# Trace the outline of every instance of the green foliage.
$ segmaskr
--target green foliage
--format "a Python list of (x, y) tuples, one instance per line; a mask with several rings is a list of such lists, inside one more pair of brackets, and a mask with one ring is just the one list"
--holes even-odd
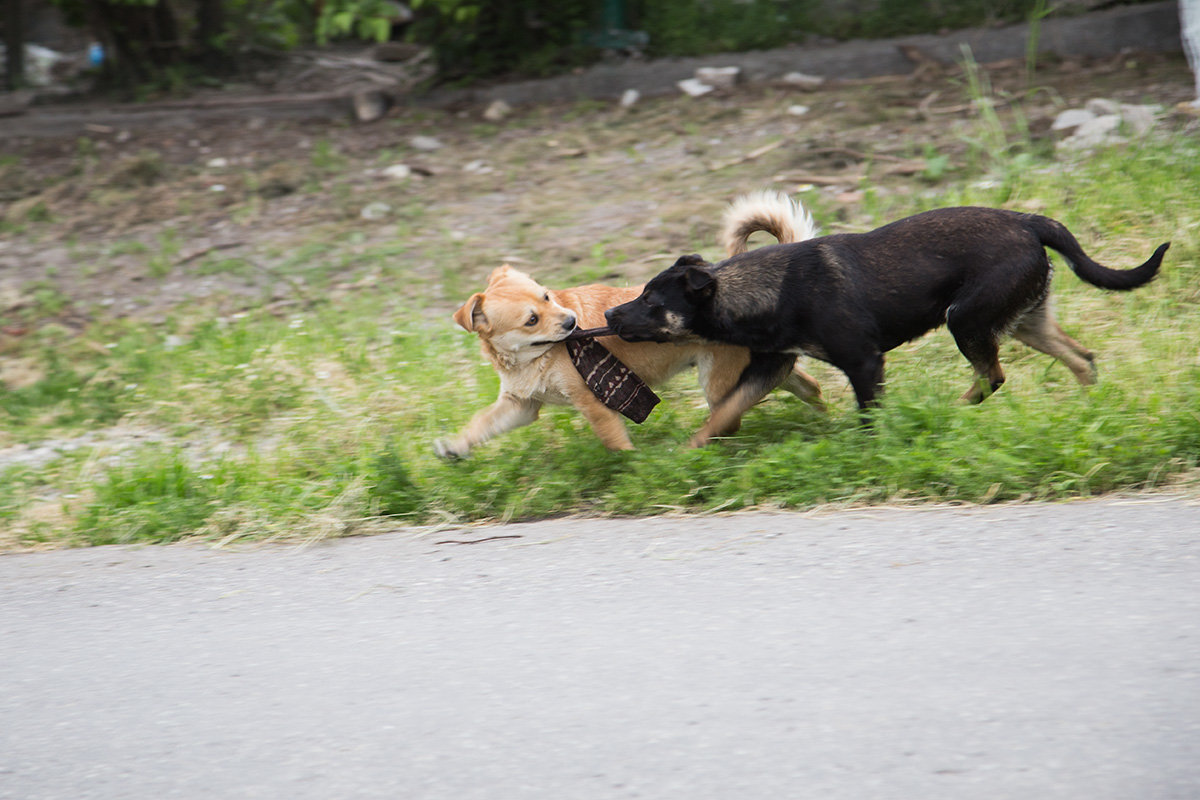
[[(898, 176), (862, 180), (869, 198), (855, 207), (817, 189), (803, 199), (826, 230), (858, 230), (931, 207), (975, 203), (1046, 212), (1064, 221), (1097, 259), (1117, 267), (1132, 266), (1167, 238), (1174, 242), (1159, 279), (1127, 294), (1098, 292), (1061, 267), (1054, 277), (1054, 299), (1064, 328), (1098, 353), (1100, 384), (1079, 388), (1062, 364), (1013, 342), (1001, 354), (1009, 383), (979, 407), (957, 405), (971, 373), (946, 331), (935, 332), (889, 353), (887, 394), (869, 429), (862, 428), (843, 374), (811, 360), (806, 365), (822, 383), (832, 410), (822, 415), (781, 391), (747, 413), (741, 432), (696, 452), (682, 447), (706, 416), (702, 396), (686, 374), (660, 390), (664, 400), (644, 426), (628, 426), (637, 451), (608, 453), (574, 409), (547, 406), (537, 422), (479, 447), (465, 461), (445, 463), (432, 454), (432, 440), (454, 432), (497, 396), (498, 376), (478, 356), (478, 343), (446, 318), (501, 257), (538, 255), (529, 269), (550, 287), (655, 269), (641, 254), (711, 247), (723, 198), (758, 184), (779, 167), (757, 163), (715, 174), (648, 157), (623, 172), (614, 166), (629, 147), (625, 124), (644, 142), (725, 135), (698, 104), (662, 99), (647, 107), (665, 122), (627, 121), (594, 109), (573, 120), (513, 121), (502, 138), (450, 120), (462, 148), (484, 147), (501, 175), (545, 148), (546, 139), (587, 139), (593, 165), (573, 160), (547, 164), (537, 201), (505, 207), (503, 223), (451, 240), (450, 228), (479, 218), (445, 213), (484, 181), (369, 186), (351, 205), (380, 196), (399, 210), (395, 226), (366, 233), (355, 216), (322, 222), (246, 254), (244, 268), (295, 288), (297, 302), (234, 314), (218, 302), (173, 310), (157, 321), (114, 319), (97, 306), (84, 336), (45, 319), (74, 317), (74, 304), (49, 281), (19, 288), (35, 302), (12, 313), (28, 332), (5, 340), (5, 361), (30, 361), (33, 369), (0, 391), (0, 429), (13, 442), (73, 440), (78, 454), (0, 475), (0, 532), (16, 527), (20, 538), (83, 542), (170, 541), (199, 533), (209, 538), (340, 535), (371, 516), (384, 525), (537, 518), (567, 513), (628, 514), (909, 501), (987, 502), (1070, 497), (1168, 485), (1195, 473), (1200, 457), (1200, 221), (1194, 200), (1200, 184), (1200, 146), (1191, 132), (1163, 129), (1140, 141), (1084, 155), (1055, 155), (1021, 123), (1019, 109), (999, 104), (930, 140), (915, 136), (907, 153), (926, 167), (915, 182)], [(226, 268), (220, 260), (175, 265), (197, 229), (175, 220), (132, 239), (114, 237), (77, 256), (101, 274), (115, 256), (145, 269), (147, 292), (169, 268), (173, 275)], [(294, 158), (297, 170), (315, 174), (313, 206), (337, 196), (337, 174), (360, 175), (365, 157), (333, 138)], [(602, 180), (605, 204), (633, 203), (654, 185), (658, 219), (643, 232), (621, 224), (557, 239), (588, 212)], [(997, 91), (969, 66), (962, 96), (978, 103)], [(148, 432), (158, 444), (108, 445), (126, 427)], [(394, 161), (375, 152), (367, 165)]]
[[(506, 74), (545, 75), (596, 61), (603, 54), (597, 45), (616, 26), (645, 34), (648, 44), (637, 48), (656, 58), (780, 47), (815, 36), (879, 38), (1006, 21), (1040, 20), (1052, 11), (1044, 0), (884, 0), (845, 8), (819, 0), (629, 0), (620, 6), (588, 0), (511, 0), (502, 4), (472, 0), (413, 0), (414, 20), (405, 34), (410, 40), (433, 47), (443, 80), (490, 79)], [(379, 42), (392, 37), (392, 9), (387, 0), (200, 0), (195, 5), (209, 13), (184, 13), (166, 0), (53, 0), (75, 25), (90, 24), (110, 53), (104, 72), (117, 83), (147, 85), (156, 89), (176, 89), (243, 63), (246, 53), (267, 48), (284, 50), (308, 43), (324, 44), (342, 38)], [(1026, 61), (1033, 70), (1038, 31), (1035, 27)]]
[(1034, 15), (1045, 16), (1045, 0), (880, 0), (864, 10), (833, 12), (825, 25), (832, 27), (821, 32), (844, 38), (876, 38), (935, 32), (939, 30), (988, 25), (999, 22), (1024, 21)]
[(360, 40), (383, 42), (389, 39), (391, 32), (391, 18), (392, 10), (387, 0), (329, 0), (321, 5), (321, 13), (317, 19), (314, 35), (315, 41), (319, 44), (325, 44), (333, 39), (353, 36)]
[(469, 0), (420, 0), (412, 5), (417, 14), (409, 37), (433, 47), (443, 79), (494, 77), (505, 73), (544, 74), (562, 70), (594, 59), (596, 51), (582, 43), (582, 33), (593, 25), (595, 5), (587, 0), (516, 0), (504, 3), (482, 3)]
[(421, 511), (425, 505), (424, 495), (412, 479), (394, 441), (390, 441), (376, 458), (373, 465), (375, 480), (368, 494), (377, 505), (378, 513), (393, 516), (411, 516)]
[(239, 487), (238, 471), (226, 465), (215, 467), (213, 473), (199, 473), (186, 459), (180, 450), (155, 451), (142, 456), (135, 464), (113, 468), (96, 488), (94, 501), (88, 505), (78, 522), (77, 534), (90, 545), (111, 544), (145, 541), (174, 541), (198, 530), (218, 504), (236, 501)]
[(819, 32), (820, 3), (808, 1), (783, 3), (766, 1), (714, 0), (705, 4), (675, 1), (659, 2), (648, 1), (637, 4), (640, 10), (636, 17), (638, 23), (649, 35), (648, 54), (652, 56), (690, 56), (710, 53), (773, 48), (802, 39), (806, 34)]

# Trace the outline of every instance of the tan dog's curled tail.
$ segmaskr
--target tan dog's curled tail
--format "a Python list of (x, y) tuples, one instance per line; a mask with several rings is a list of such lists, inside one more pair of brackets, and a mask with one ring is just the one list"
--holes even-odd
[(762, 231), (770, 234), (782, 244), (796, 242), (814, 238), (818, 233), (812, 217), (800, 203), (777, 191), (763, 190), (737, 197), (730, 205), (724, 215), (720, 242), (730, 257), (747, 251), (749, 238), (754, 232)]

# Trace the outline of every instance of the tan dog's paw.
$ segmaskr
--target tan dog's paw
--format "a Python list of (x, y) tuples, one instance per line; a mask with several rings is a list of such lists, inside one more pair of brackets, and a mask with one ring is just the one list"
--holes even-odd
[(445, 460), (458, 460), (466, 457), (468, 450), (467, 448), (457, 449), (451, 440), (443, 438), (439, 438), (433, 442), (433, 448), (436, 456)]

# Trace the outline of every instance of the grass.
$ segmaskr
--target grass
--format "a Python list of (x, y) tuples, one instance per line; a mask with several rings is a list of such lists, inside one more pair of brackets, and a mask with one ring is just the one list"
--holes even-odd
[[(778, 393), (747, 415), (742, 432), (698, 452), (680, 448), (706, 415), (701, 393), (686, 376), (661, 390), (664, 401), (645, 424), (632, 430), (636, 451), (608, 453), (572, 409), (547, 407), (539, 422), (480, 448), (467, 461), (446, 463), (432, 455), (431, 441), (458, 428), (496, 397), (497, 379), (471, 338), (449, 321), (449, 311), (476, 287), (501, 253), (537, 254), (536, 274), (552, 286), (624, 272), (648, 244), (627, 231), (609, 229), (578, 252), (556, 249), (554, 229), (572, 219), (564, 208), (516, 206), (520, 221), (452, 240), (457, 224), (425, 209), (405, 187), (389, 200), (400, 214), (388, 227), (346, 229), (344, 217), (277, 251), (272, 273), (297, 287), (298, 301), (280, 311), (263, 302), (240, 314), (191, 313), (184, 307), (154, 322), (97, 316), (82, 336), (48, 319), (65, 314), (70, 304), (47, 294), (37, 308), (45, 321), (6, 357), (28, 365), (31, 377), (0, 392), (0, 445), (95, 438), (66, 457), (0, 472), (0, 546), (166, 542), (199, 535), (211, 539), (335, 536), (394, 525), (538, 518), (577, 512), (626, 515), (830, 504), (944, 501), (979, 503), (1076, 497), (1177, 484), (1195, 475), (1200, 453), (1200, 194), (1200, 145), (1193, 132), (1166, 133), (1087, 156), (1060, 157), (1033, 142), (1023, 119), (1009, 120), (989, 110), (955, 141), (911, 145), (930, 165), (900, 190), (864, 179), (867, 196), (855, 218), (816, 189), (805, 198), (826, 230), (860, 229), (937, 205), (984, 204), (1050, 213), (1065, 222), (1099, 261), (1124, 268), (1141, 262), (1163, 239), (1173, 241), (1161, 279), (1128, 295), (1105, 294), (1060, 267), (1053, 282), (1059, 316), (1066, 329), (1098, 353), (1101, 383), (1081, 389), (1062, 365), (1013, 342), (1001, 352), (1009, 383), (980, 407), (956, 404), (970, 371), (944, 330), (889, 353), (887, 396), (868, 430), (860, 426), (844, 376), (823, 364), (807, 362), (830, 398), (831, 413), (819, 414), (788, 395)], [(665, 251), (711, 249), (711, 227), (684, 204), (660, 207), (649, 229)], [(121, 235), (97, 252), (145, 259), (157, 280), (185, 247), (186, 232), (166, 225), (152, 246)], [(559, 170), (597, 170), (628, 153), (619, 129), (585, 114), (562, 125), (583, 127), (594, 163), (557, 161)], [(728, 169), (720, 176), (684, 171), (671, 191), (695, 196), (703, 182), (720, 179), (737, 191), (761, 184), (761, 175)], [(312, 167), (333, 175), (352, 158), (324, 142), (309, 157)], [(203, 273), (252, 271), (253, 259), (217, 256), (189, 267)], [(645, 147), (636, 173), (654, 170), (658, 151)], [(130, 443), (121, 430), (152, 431), (151, 443)], [(337, 287), (355, 280), (373, 288), (355, 293)], [(966, 74), (977, 92), (987, 85)]]

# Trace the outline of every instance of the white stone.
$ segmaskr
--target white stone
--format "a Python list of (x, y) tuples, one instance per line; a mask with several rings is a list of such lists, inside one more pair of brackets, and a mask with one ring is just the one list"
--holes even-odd
[(442, 148), (443, 144), (437, 139), (430, 136), (419, 135), (411, 137), (410, 142), (411, 146), (418, 150), (427, 151), (434, 151)]
[(372, 221), (376, 221), (384, 218), (391, 212), (392, 208), (389, 204), (379, 201), (375, 201), (365, 206), (360, 213), (360, 217), (365, 220)]
[(814, 89), (820, 87), (825, 81), (824, 77), (793, 71), (782, 76), (782, 81), (789, 85), (804, 89)]
[(1073, 134), (1059, 143), (1059, 147), (1075, 150), (1089, 149), (1106, 144), (1112, 144), (1124, 141), (1122, 137), (1115, 135), (1121, 124), (1121, 117), (1115, 114), (1109, 114), (1096, 117), (1080, 125)]
[(401, 163), (388, 166), (382, 170), (382, 175), (389, 178), (396, 179), (404, 179), (410, 177), (412, 173), (411, 169), (408, 165)]
[(641, 96), (639, 91), (635, 89), (627, 89), (622, 95), (620, 99), (620, 107), (627, 108), (631, 107), (638, 102)]
[(1082, 109), (1067, 109), (1060, 113), (1056, 118), (1052, 125), (1052, 130), (1071, 130), (1077, 128), (1081, 125), (1094, 119), (1096, 115), (1089, 111)]
[(495, 122), (501, 121), (512, 113), (512, 107), (502, 99), (497, 99), (491, 103), (483, 113), (484, 120)]
[(1085, 109), (1097, 116), (1104, 116), (1118, 114), (1120, 110), (1120, 105), (1114, 101), (1102, 98), (1095, 98), (1085, 103)]
[(733, 65), (727, 67), (700, 67), (695, 72), (695, 79), (706, 85), (717, 88), (731, 88), (739, 81), (741, 69)]
[(1138, 137), (1144, 136), (1155, 126), (1157, 113), (1162, 109), (1154, 105), (1134, 105), (1122, 104), (1119, 109), (1122, 122), (1126, 127), (1131, 135)]
[(679, 81), (676, 84), (680, 90), (692, 97), (698, 97), (713, 91), (715, 88), (694, 78)]
[(787, 108), (787, 114), (794, 116), (802, 116), (807, 114), (810, 110), (809, 106), (803, 105), (792, 105)]

